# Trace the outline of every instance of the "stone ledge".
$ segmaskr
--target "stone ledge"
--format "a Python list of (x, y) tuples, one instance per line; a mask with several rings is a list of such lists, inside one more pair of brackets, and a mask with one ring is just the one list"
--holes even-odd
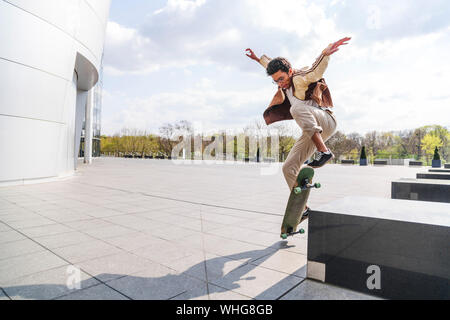
[[(450, 219), (448, 215), (450, 205), (430, 202), (414, 202), (402, 200), (362, 197), (347, 197), (319, 207), (311, 212), (308, 224), (308, 265), (321, 265), (324, 282), (360, 292), (391, 299), (450, 299), (450, 253), (448, 249), (450, 238)], [(308, 274), (313, 274), (317, 278), (317, 269)]]
[(446, 180), (450, 180), (450, 173), (433, 172), (431, 173), (417, 173), (416, 176), (417, 179), (427, 179)]
[(450, 180), (422, 179), (402, 178), (391, 183), (391, 198), (394, 199), (415, 200), (424, 201), (441, 202), (450, 203)]

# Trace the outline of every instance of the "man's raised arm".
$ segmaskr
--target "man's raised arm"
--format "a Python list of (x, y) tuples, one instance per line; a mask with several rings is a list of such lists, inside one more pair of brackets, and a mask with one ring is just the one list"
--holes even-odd
[(311, 83), (316, 82), (322, 78), (325, 71), (328, 65), (329, 60), (329, 56), (326, 56), (322, 53), (316, 60), (310, 68), (304, 68), (300, 70), (300, 73), (308, 84)]
[(342, 45), (348, 44), (346, 42), (352, 38), (346, 37), (334, 43), (331, 43), (327, 48), (323, 50), (321, 54), (310, 68), (305, 68), (300, 71), (302, 75), (305, 79), (307, 83), (312, 83), (317, 81), (321, 79), (328, 65), (329, 56), (339, 50), (338, 47)]
[(250, 58), (256, 61), (260, 64), (266, 69), (268, 64), (271, 60), (272, 59), (265, 55), (260, 56), (262, 57), (260, 58), (258, 58), (254, 52), (249, 48), (245, 50), (247, 51), (246, 55)]

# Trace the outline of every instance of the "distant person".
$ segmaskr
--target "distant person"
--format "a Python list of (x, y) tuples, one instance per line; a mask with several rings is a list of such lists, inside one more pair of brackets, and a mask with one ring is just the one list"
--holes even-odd
[(339, 50), (338, 46), (345, 45), (352, 38), (346, 37), (328, 46), (321, 54), (310, 68), (306, 67), (299, 70), (292, 68), (290, 63), (287, 59), (280, 57), (272, 59), (263, 54), (259, 59), (250, 48), (245, 50), (248, 57), (258, 62), (266, 69), (267, 75), (271, 76), (274, 83), (278, 86), (278, 90), (269, 106), (265, 111), (263, 116), (267, 125), (282, 120), (294, 119), (302, 130), (302, 135), (292, 148), (283, 166), (283, 173), (290, 189), (297, 187), (296, 179), (302, 165), (317, 151), (315, 159), (306, 165), (316, 168), (321, 167), (334, 157), (330, 149), (324, 143), (336, 132), (337, 122), (331, 110), (333, 106), (330, 92), (323, 78), (324, 73), (328, 65), (329, 56)]

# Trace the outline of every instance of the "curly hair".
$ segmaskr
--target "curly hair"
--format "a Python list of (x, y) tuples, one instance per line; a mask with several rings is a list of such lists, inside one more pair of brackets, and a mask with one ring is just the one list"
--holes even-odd
[(267, 67), (266, 71), (268, 76), (272, 75), (278, 71), (280, 71), (288, 73), (291, 66), (290, 62), (286, 59), (282, 57), (277, 57), (270, 61)]

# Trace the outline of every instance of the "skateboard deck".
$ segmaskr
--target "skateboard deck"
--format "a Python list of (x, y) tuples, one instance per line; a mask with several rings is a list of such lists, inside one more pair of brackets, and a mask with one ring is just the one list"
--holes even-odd
[(297, 177), (298, 186), (291, 191), (286, 208), (281, 228), (281, 238), (285, 239), (289, 236), (292, 236), (299, 233), (302, 234), (305, 232), (303, 228), (298, 231), (295, 231), (300, 223), (304, 220), (303, 215), (310, 192), (312, 188), (321, 188), (319, 183), (312, 184), (312, 179), (314, 175), (314, 169), (310, 167), (306, 167), (301, 169)]

